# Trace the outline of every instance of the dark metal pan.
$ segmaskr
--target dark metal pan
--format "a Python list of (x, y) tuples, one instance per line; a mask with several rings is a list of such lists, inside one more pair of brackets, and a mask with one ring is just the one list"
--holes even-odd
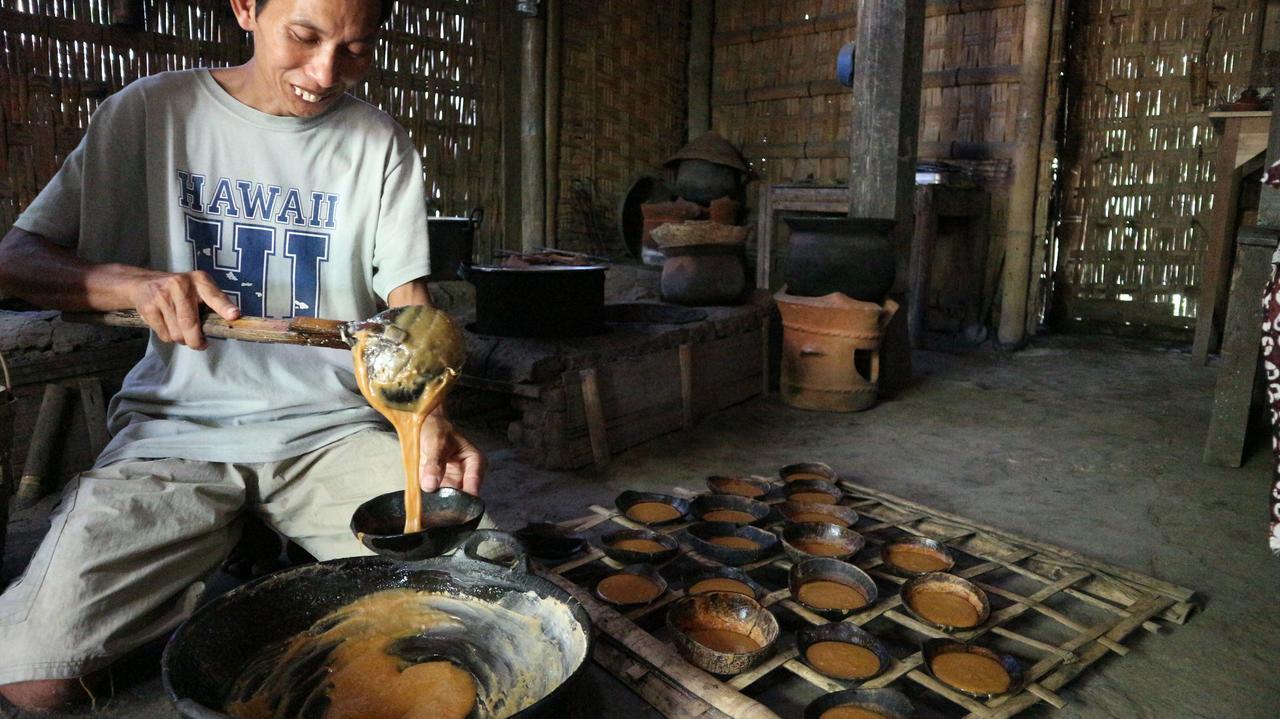
[[(543, 630), (528, 633), (487, 631), (481, 622), (468, 622), (465, 634), (448, 637), (414, 637), (429, 642), (433, 657), (443, 657), (469, 670), (475, 678), (482, 698), (496, 715), (526, 718), (560, 715), (563, 695), (583, 673), (592, 650), (591, 619), (575, 598), (544, 579), (529, 573), (524, 547), (513, 536), (492, 530), (476, 530), (454, 554), (411, 563), (382, 557), (347, 558), (307, 565), (272, 574), (238, 588), (209, 602), (178, 628), (167, 645), (162, 660), (162, 684), (181, 715), (190, 719), (228, 719), (224, 711), (233, 685), (248, 658), (304, 632), (328, 614), (370, 594), (388, 589), (410, 589), (449, 595), (472, 605), (497, 605), (538, 619)], [(528, 698), (541, 697), (524, 707), (500, 706), (504, 698), (511, 699), (514, 682), (539, 682)], [(480, 555), (481, 545), (492, 542), (501, 545), (513, 559), (508, 566)], [(538, 651), (510, 651), (511, 646), (538, 647)]]
[(856, 689), (836, 692), (819, 697), (807, 706), (802, 719), (820, 719), (827, 711), (839, 707), (848, 707), (866, 710), (882, 716), (886, 719), (910, 719), (916, 716), (914, 706), (903, 694), (893, 689)]
[(433, 492), (421, 492), (423, 531), (405, 534), (403, 530), (406, 515), (403, 490), (380, 495), (361, 504), (353, 514), (350, 529), (364, 546), (381, 556), (409, 561), (438, 556), (451, 550), (477, 527), (485, 510), (484, 502), (476, 496), (451, 488), (443, 487)]
[(770, 515), (770, 506), (763, 502), (748, 498), (730, 495), (709, 494), (696, 497), (691, 504), (692, 513), (698, 520), (711, 522), (726, 521), (735, 524), (758, 524)]
[[(648, 526), (658, 526), (676, 523), (684, 520), (690, 511), (690, 504), (689, 500), (666, 494), (631, 490), (626, 490), (618, 495), (615, 501), (615, 505), (622, 514), (633, 521)], [(665, 518), (647, 521), (643, 518), (634, 515), (638, 505), (651, 505), (666, 505), (679, 514)]]

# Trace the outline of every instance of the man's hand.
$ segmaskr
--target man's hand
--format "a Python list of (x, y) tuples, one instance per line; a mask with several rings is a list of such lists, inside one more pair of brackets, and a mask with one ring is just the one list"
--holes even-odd
[(131, 293), (134, 307), (162, 342), (171, 342), (202, 350), (207, 344), (201, 328), (200, 310), (203, 303), (227, 321), (238, 319), (241, 312), (220, 289), (208, 274), (201, 270), (183, 273), (152, 273), (139, 277)]
[(422, 489), (428, 492), (434, 491), (439, 487), (454, 487), (473, 495), (478, 495), (487, 467), (487, 460), (480, 450), (463, 436), (444, 415), (442, 408), (438, 408), (425, 420), (420, 437), (419, 483)]

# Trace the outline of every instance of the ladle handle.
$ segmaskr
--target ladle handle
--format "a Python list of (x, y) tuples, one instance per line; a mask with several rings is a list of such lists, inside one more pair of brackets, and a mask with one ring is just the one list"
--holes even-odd
[[(349, 349), (349, 345), (342, 339), (339, 329), (345, 322), (314, 318), (277, 319), (261, 317), (245, 317), (229, 321), (211, 313), (205, 317), (202, 324), (202, 333), (210, 337), (269, 343), (278, 343), (332, 348)], [(135, 310), (105, 312), (65, 312), (62, 316), (65, 321), (109, 326), (148, 329), (147, 323)]]
[[(471, 560), (528, 573), (528, 550), (522, 540), (509, 533), (492, 529), (476, 529), (465, 539), (462, 545), (462, 551), (466, 558)], [(487, 540), (502, 545), (511, 552), (512, 559), (509, 563), (489, 558), (479, 554), (478, 550), (481, 544)]]

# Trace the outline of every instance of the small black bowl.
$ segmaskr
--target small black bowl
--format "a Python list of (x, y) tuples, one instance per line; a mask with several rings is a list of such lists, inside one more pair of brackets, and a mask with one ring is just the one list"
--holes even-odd
[[(780, 631), (777, 621), (770, 611), (751, 598), (733, 592), (711, 592), (682, 597), (674, 602), (667, 613), (666, 623), (672, 634), (678, 652), (690, 663), (713, 674), (725, 675), (736, 674), (758, 665), (773, 653)], [(693, 639), (689, 633), (700, 629), (727, 630), (746, 635), (760, 645), (757, 649), (749, 652), (728, 652), (712, 649)]]
[[(748, 588), (752, 592), (751, 597), (759, 602), (768, 594), (768, 590), (756, 582), (744, 571), (736, 568), (722, 566), (697, 568), (685, 574), (683, 578), (684, 591), (688, 594), (696, 594), (690, 590), (697, 584), (705, 580), (723, 579), (737, 582)], [(714, 589), (696, 593), (707, 593), (711, 591), (734, 591), (727, 589)]]
[(774, 488), (773, 484), (766, 480), (743, 476), (724, 476), (717, 475), (707, 477), (706, 484), (710, 491), (719, 495), (739, 496), (759, 500), (767, 496)]
[[(750, 525), (738, 525), (721, 522), (705, 522), (692, 525), (686, 529), (691, 544), (700, 553), (710, 558), (733, 566), (737, 566), (759, 561), (776, 550), (779, 540), (775, 534)], [(710, 541), (718, 537), (736, 537), (750, 540), (759, 546), (753, 549), (727, 547)]]
[[(903, 605), (910, 615), (924, 623), (947, 632), (965, 631), (974, 629), (986, 623), (990, 615), (989, 599), (984, 591), (966, 579), (950, 574), (937, 572), (920, 575), (909, 580), (900, 587), (900, 597)], [(945, 592), (961, 598), (972, 606), (978, 616), (975, 624), (964, 626), (955, 626), (942, 623), (926, 617), (916, 609), (915, 601), (918, 596), (928, 591)]]
[[(606, 556), (623, 564), (662, 564), (674, 558), (679, 552), (679, 544), (674, 538), (666, 534), (646, 529), (622, 530), (603, 535), (599, 540), (597, 545)], [(625, 549), (615, 546), (616, 542), (636, 539), (655, 541), (664, 547), (663, 551), (649, 552)]]
[(413, 561), (438, 556), (452, 549), (477, 527), (485, 510), (484, 502), (480, 498), (456, 489), (444, 487), (434, 492), (422, 492), (423, 531), (405, 534), (403, 530), (405, 520), (404, 493), (400, 491), (390, 492), (366, 501), (354, 511), (349, 528), (364, 546), (378, 555), (395, 559)]
[(808, 480), (820, 480), (832, 483), (837, 482), (839, 478), (836, 472), (827, 464), (818, 462), (806, 462), (786, 465), (779, 470), (779, 476), (784, 483)]
[[(846, 527), (851, 527), (857, 523), (859, 516), (856, 511), (849, 507), (832, 504), (827, 504), (786, 501), (775, 505), (775, 509), (786, 522), (794, 524), (819, 521)], [(813, 518), (816, 514), (822, 519)]]
[[(932, 572), (948, 572), (954, 567), (955, 561), (954, 556), (944, 544), (935, 540), (920, 536), (908, 535), (886, 542), (881, 548), (881, 558), (885, 569), (901, 576), (912, 577), (918, 576)], [(900, 547), (911, 547), (910, 551), (928, 554), (934, 557), (945, 565), (941, 568), (920, 571), (904, 568), (892, 562), (890, 558), (894, 549)]]
[[(831, 504), (838, 504), (843, 497), (843, 492), (835, 484), (821, 480), (795, 480), (784, 485), (784, 492), (788, 501)], [(821, 498), (829, 498), (829, 501), (825, 501)], [(813, 495), (808, 498), (804, 495)]]
[[(846, 560), (854, 556), (865, 546), (866, 540), (861, 534), (854, 530), (834, 524), (824, 523), (801, 523), (785, 525), (781, 535), (782, 545), (785, 553), (796, 564), (811, 558), (824, 557)], [(839, 549), (839, 554), (815, 554), (800, 548), (796, 543), (806, 541), (814, 541), (823, 543)]]
[(851, 689), (824, 695), (811, 702), (804, 711), (803, 719), (820, 719), (825, 712), (837, 707), (854, 707), (876, 713), (887, 719), (912, 719), (915, 715), (914, 705), (902, 694), (894, 689)]
[[(685, 519), (690, 510), (690, 501), (666, 494), (628, 490), (618, 495), (615, 501), (615, 505), (622, 514), (632, 521), (649, 526), (658, 526), (680, 522)], [(678, 516), (658, 521), (644, 522), (628, 515), (628, 511), (637, 505), (643, 503), (655, 503), (667, 505), (679, 512)]]
[(524, 542), (533, 556), (542, 559), (557, 560), (566, 559), (580, 552), (586, 545), (586, 539), (580, 534), (566, 529), (554, 523), (546, 522), (529, 523), (514, 534)]
[[(617, 606), (637, 606), (646, 605), (658, 600), (668, 590), (668, 584), (664, 577), (655, 569), (651, 566), (646, 564), (632, 564), (598, 580), (592, 593), (604, 602)], [(654, 583), (659, 589), (658, 594), (649, 600), (641, 601), (619, 601), (602, 594), (599, 588), (601, 583), (609, 578), (620, 575), (633, 575), (642, 577)]]
[[(873, 605), (878, 597), (878, 588), (874, 581), (864, 571), (849, 563), (829, 558), (813, 558), (793, 565), (788, 574), (788, 586), (792, 599), (816, 614), (832, 620), (843, 618)], [(861, 607), (850, 609), (842, 609), (815, 607), (806, 603), (800, 599), (801, 589), (804, 585), (816, 581), (825, 581), (843, 585), (853, 589), (864, 596), (866, 603)]]
[[(891, 665), (892, 657), (887, 647), (867, 631), (853, 624), (846, 622), (831, 622), (826, 624), (806, 626), (797, 633), (797, 645), (801, 659), (816, 671), (830, 677), (847, 681), (864, 681), (879, 675)], [(873, 653), (878, 661), (878, 666), (873, 673), (861, 676), (848, 676), (828, 674), (812, 664), (807, 653), (811, 646), (821, 642), (833, 642), (861, 647)]]
[[(985, 700), (1020, 690), (1024, 680), (1024, 671), (1021, 662), (1009, 655), (999, 653), (989, 648), (948, 639), (935, 639), (925, 641), (922, 645), (922, 654), (928, 674), (949, 687), (961, 693), (974, 698)], [(942, 654), (961, 652), (980, 655), (996, 661), (1009, 674), (1010, 684), (1006, 691), (984, 693), (968, 690), (954, 685), (935, 674), (933, 666), (935, 659)]]
[[(691, 503), (691, 511), (696, 518), (701, 521), (727, 521), (734, 524), (752, 524), (759, 523), (770, 515), (770, 506), (762, 502), (744, 497), (711, 494), (698, 496)], [(712, 518), (707, 515), (719, 511), (741, 512), (751, 518), (747, 521), (741, 521)]]

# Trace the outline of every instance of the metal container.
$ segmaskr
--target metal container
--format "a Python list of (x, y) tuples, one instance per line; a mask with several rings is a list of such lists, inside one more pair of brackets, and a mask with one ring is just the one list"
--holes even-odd
[[(811, 558), (792, 565), (788, 575), (788, 588), (794, 600), (819, 615), (832, 620), (842, 618), (873, 605), (878, 597), (878, 587), (868, 574), (854, 565), (833, 558)], [(817, 581), (823, 581), (837, 583), (854, 589), (865, 597), (867, 603), (858, 609), (827, 609), (808, 605), (798, 599), (802, 585)]]
[(892, 689), (876, 689), (872, 690), (854, 689), (831, 693), (820, 697), (808, 705), (804, 711), (803, 719), (820, 719), (827, 711), (839, 707), (848, 707), (866, 710), (882, 716), (886, 719), (910, 719), (916, 716), (914, 707), (904, 694)]
[(471, 264), (474, 250), (474, 235), (483, 219), (483, 209), (474, 207), (466, 217), (428, 217), (428, 240), (430, 252), (430, 280), (436, 281), (460, 279), (458, 267)]
[[(900, 589), (900, 597), (903, 605), (914, 618), (947, 632), (966, 631), (982, 626), (990, 618), (990, 606), (988, 597), (984, 591), (967, 580), (950, 574), (936, 572), (921, 575), (907, 581)], [(966, 626), (954, 626), (941, 623), (929, 618), (918, 612), (915, 606), (916, 598), (923, 593), (932, 591), (949, 593), (961, 597), (972, 606), (977, 615), (976, 623)]]
[[(826, 624), (806, 626), (797, 633), (797, 646), (801, 660), (818, 672), (828, 676), (832, 676), (814, 666), (808, 655), (808, 650), (812, 645), (822, 642), (834, 642), (861, 647), (870, 651), (876, 655), (879, 665), (873, 673), (856, 677), (856, 681), (864, 681), (879, 675), (892, 664), (893, 659), (887, 647), (878, 639), (862, 628), (847, 622), (831, 622)], [(854, 680), (849, 677), (836, 676), (832, 678), (847, 680)]]
[(516, 268), (474, 265), (460, 268), (461, 277), (474, 285), (476, 293), (476, 321), (471, 329), (480, 334), (508, 337), (571, 337), (597, 334), (604, 331), (604, 293), (606, 265), (567, 266), (543, 265)]
[[(856, 531), (836, 524), (811, 522), (786, 525), (780, 535), (784, 552), (793, 562), (798, 564), (812, 558), (830, 558), (847, 561), (865, 547), (866, 539)], [(796, 545), (807, 541), (819, 542), (839, 549), (839, 554), (813, 554)]]
[[(779, 542), (777, 535), (754, 526), (719, 522), (704, 522), (692, 525), (686, 531), (690, 542), (696, 551), (705, 556), (731, 566), (740, 566), (758, 561), (773, 553)], [(711, 541), (719, 537), (732, 537), (749, 540), (757, 545), (754, 549), (728, 547)]]
[(731, 521), (717, 518), (709, 518), (705, 515), (718, 511), (727, 511), (740, 512), (750, 516), (750, 521), (732, 521), (735, 524), (758, 524), (767, 518), (771, 514), (770, 506), (763, 502), (748, 498), (730, 495), (710, 494), (697, 496), (691, 503), (691, 508), (694, 515), (699, 521)]
[(834, 293), (842, 293), (856, 300), (881, 303), (894, 284), (896, 269), (896, 252), (893, 239), (894, 220), (884, 219), (806, 217), (784, 217), (791, 230), (785, 276), (788, 292), (798, 296), (816, 297)]
[[(566, 631), (529, 637), (530, 641), (553, 641), (559, 653), (560, 665), (523, 666), (522, 655), (512, 656), (504, 648), (503, 639), (481, 628), (458, 638), (443, 638), (430, 645), (431, 652), (470, 670), (483, 694), (500, 697), (513, 681), (543, 681), (545, 693), (533, 704), (509, 716), (523, 718), (564, 716), (566, 692), (584, 674), (593, 646), (591, 619), (574, 597), (545, 579), (529, 573), (523, 547), (513, 536), (492, 530), (476, 530), (455, 555), (408, 563), (383, 557), (348, 558), (301, 566), (263, 577), (210, 601), (179, 627), (168, 642), (161, 661), (163, 688), (182, 716), (191, 719), (230, 719), (222, 710), (246, 659), (311, 628), (319, 619), (360, 598), (382, 590), (407, 588), (465, 598), (482, 603), (508, 604), (531, 614), (547, 626), (562, 627)], [(496, 542), (511, 551), (513, 561), (508, 565), (481, 556), (477, 550), (485, 542)]]
[[(643, 564), (661, 564), (671, 560), (679, 553), (680, 547), (675, 539), (666, 534), (647, 529), (622, 530), (606, 534), (599, 539), (598, 548), (609, 558), (626, 565)], [(653, 541), (663, 546), (664, 550), (655, 552), (645, 552), (625, 549), (615, 546), (617, 542), (630, 539), (639, 539)]]

